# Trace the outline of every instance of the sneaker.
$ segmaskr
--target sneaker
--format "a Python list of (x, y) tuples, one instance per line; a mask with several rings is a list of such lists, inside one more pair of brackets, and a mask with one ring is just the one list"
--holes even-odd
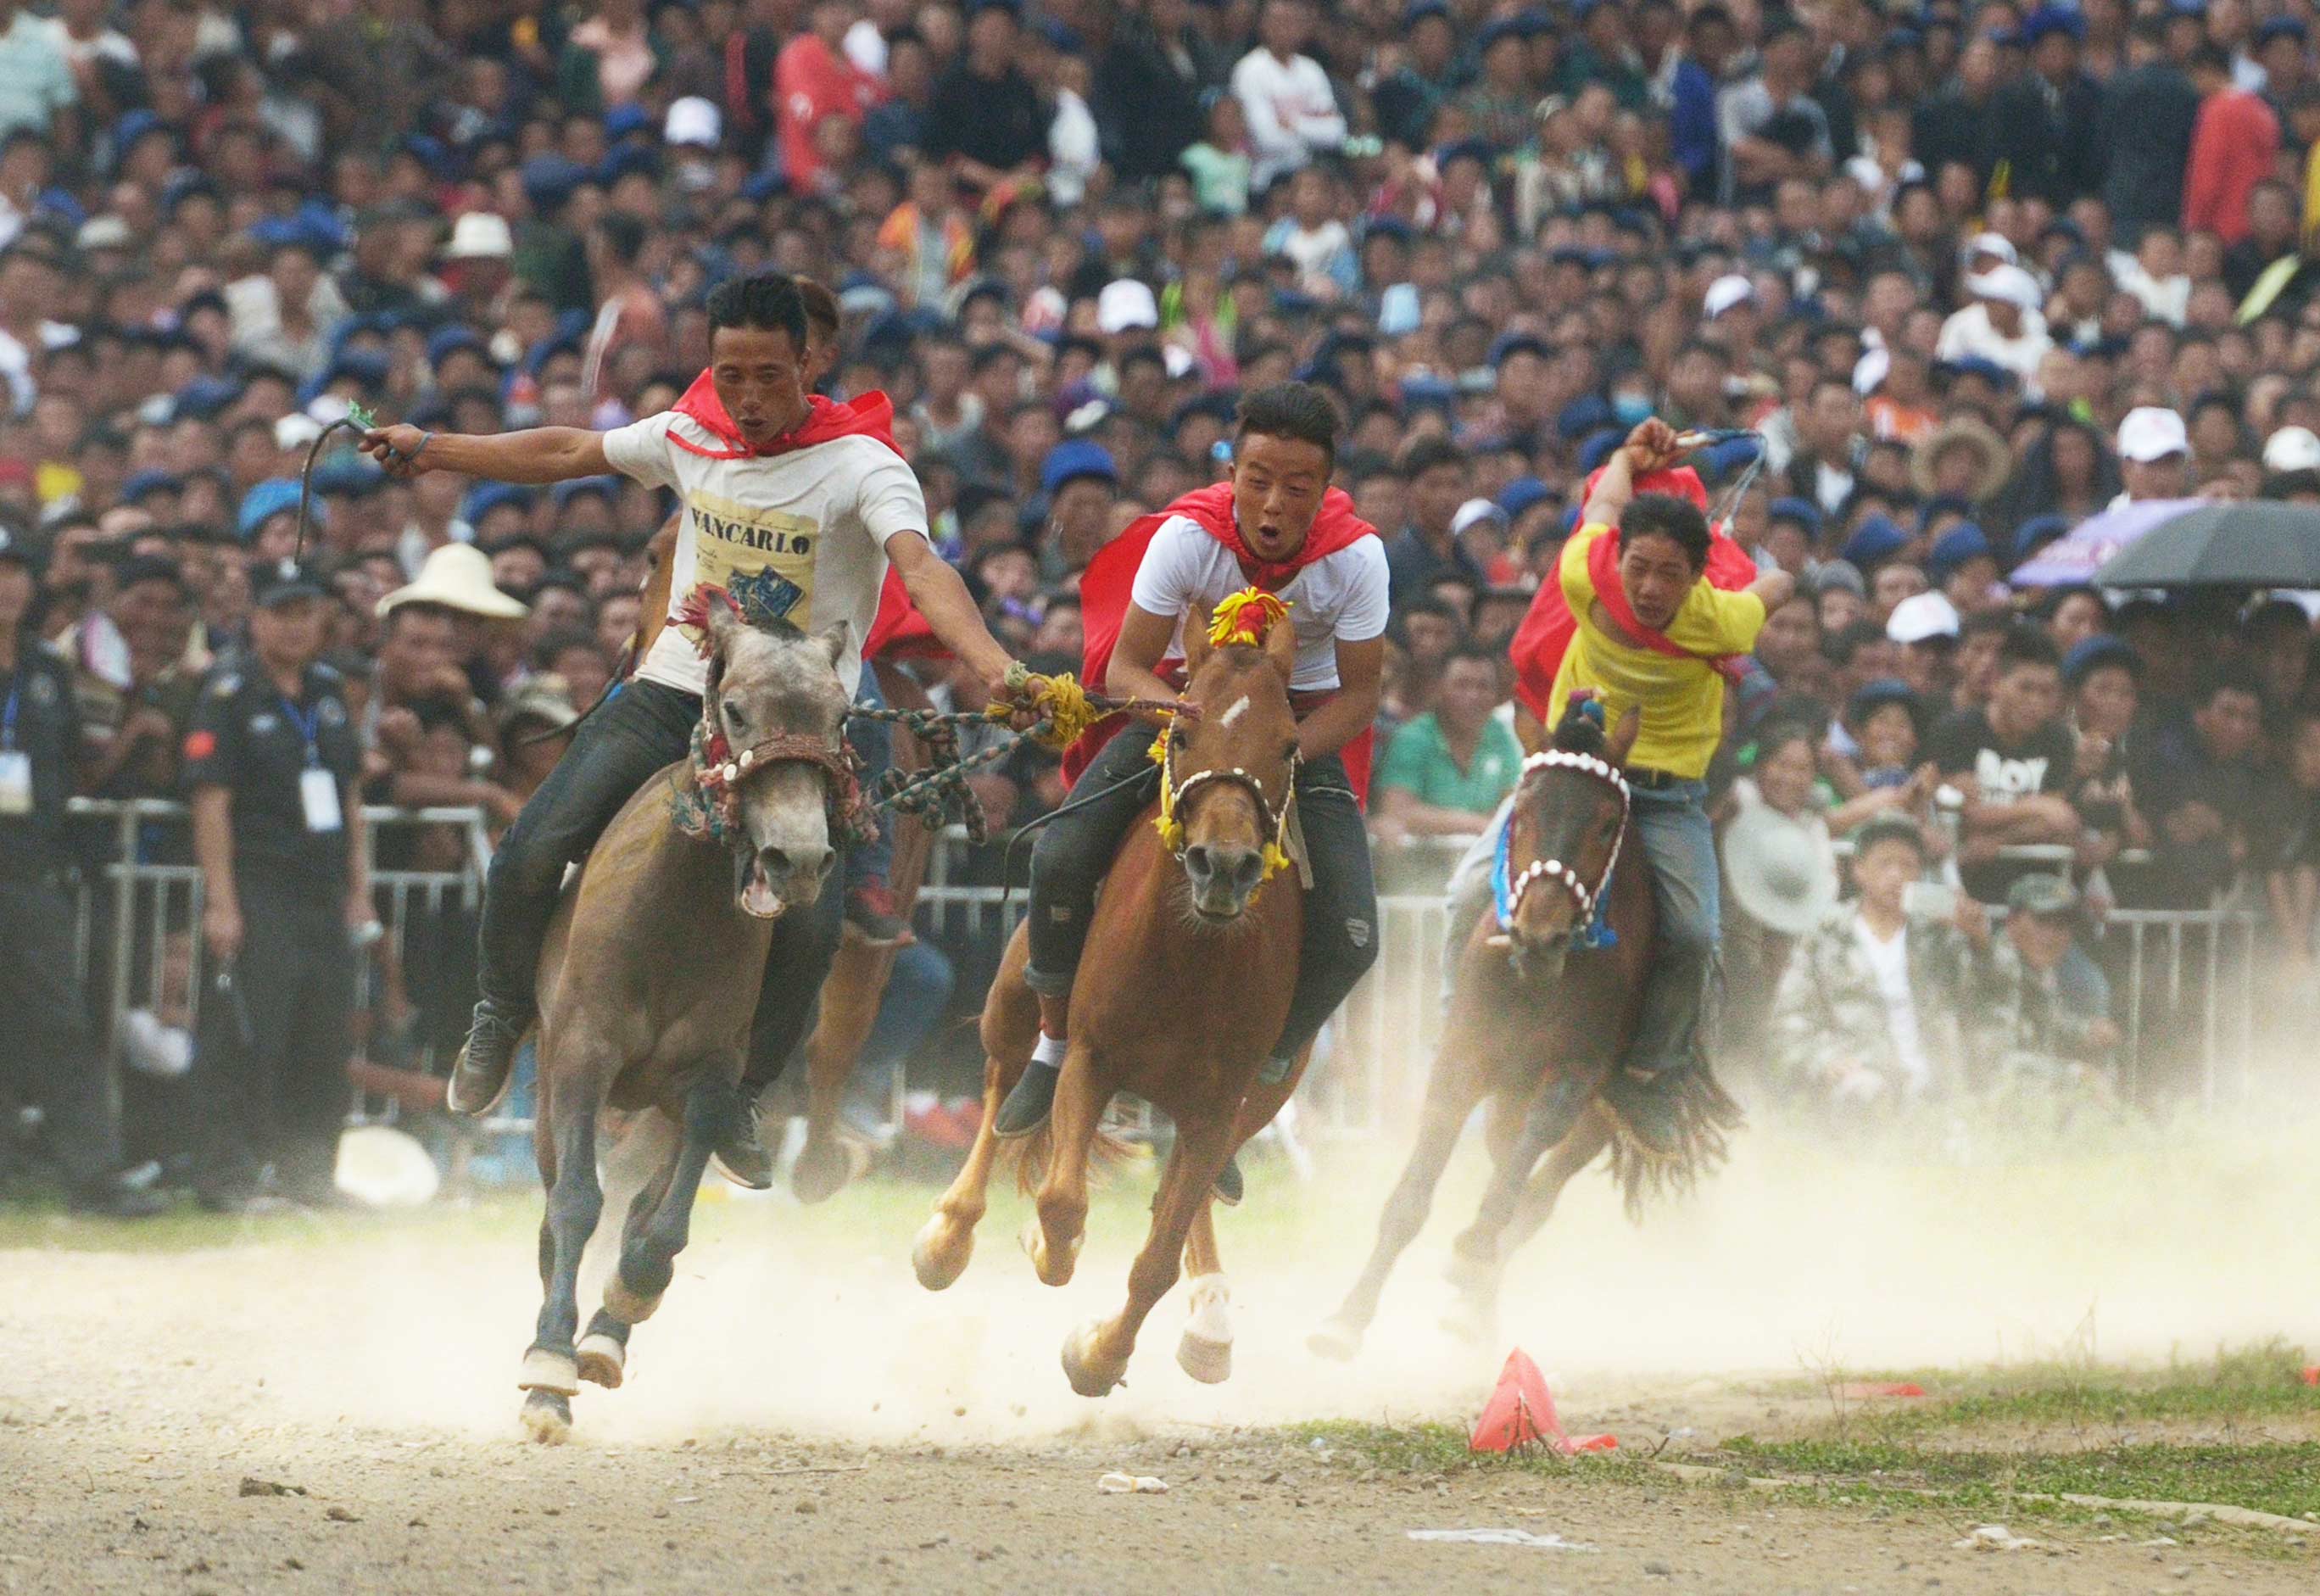
[(1650, 1157), (1663, 1159), (1675, 1157), (1681, 1147), (1681, 1130), (1677, 1113), (1680, 1071), (1642, 1072), (1632, 1068), (1616, 1071), (1601, 1088), (1600, 1096), (1627, 1138)]
[(1001, 1140), (1018, 1139), (1033, 1134), (1048, 1121), (1061, 1073), (1058, 1067), (1034, 1062), (1026, 1066), (1022, 1075), (1001, 1105), (992, 1133)]
[(1216, 1201), (1228, 1207), (1237, 1207), (1245, 1196), (1245, 1183), (1236, 1155), (1229, 1158), (1214, 1183), (1213, 1191)]
[(730, 1119), (725, 1134), (712, 1152), (711, 1161), (723, 1176), (736, 1184), (750, 1190), (769, 1190), (775, 1180), (775, 1156), (759, 1134), (758, 1113), (754, 1098), (745, 1092)]
[(446, 1106), (454, 1112), (476, 1118), (490, 1113), (505, 1094), (517, 1049), (529, 1025), (529, 1019), (504, 1011), (486, 998), (476, 1004), (470, 1031), (460, 1050), (446, 1091)]
[(916, 940), (908, 922), (897, 913), (898, 905), (891, 887), (881, 880), (859, 884), (849, 893), (845, 915), (846, 933), (873, 948), (888, 948), (903, 946)]

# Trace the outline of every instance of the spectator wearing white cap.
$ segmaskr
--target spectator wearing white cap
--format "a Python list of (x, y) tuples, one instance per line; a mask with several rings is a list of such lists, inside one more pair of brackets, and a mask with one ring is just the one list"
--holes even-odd
[(2117, 444), (2125, 491), (2113, 504), (2181, 497), (2189, 490), (2189, 447), (2185, 422), (2175, 411), (2157, 406), (2140, 406), (2130, 411), (2120, 423)]
[(2306, 503), (2320, 503), (2320, 436), (2306, 427), (2293, 425), (2276, 430), (2266, 443), (2261, 457), (2265, 477), (2261, 496), (2267, 499)]
[(1948, 362), (1983, 358), (2014, 375), (2021, 381), (2026, 397), (2038, 398), (2039, 367), (2053, 346), (2041, 309), (2044, 296), (2035, 278), (2020, 266), (2001, 263), (1965, 278), (1964, 286), (1974, 300), (1951, 315), (1943, 325), (1936, 349), (1937, 358)]

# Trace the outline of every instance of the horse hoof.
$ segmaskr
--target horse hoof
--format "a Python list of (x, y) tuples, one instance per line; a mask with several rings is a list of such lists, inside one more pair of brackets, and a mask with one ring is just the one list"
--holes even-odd
[(1439, 1322), (1442, 1329), (1452, 1338), (1471, 1347), (1485, 1347), (1495, 1343), (1496, 1315), (1492, 1308), (1481, 1304), (1468, 1301), (1460, 1303), (1444, 1313)]
[(928, 1221), (915, 1238), (911, 1258), (920, 1284), (929, 1291), (942, 1291), (955, 1283), (963, 1274), (972, 1256), (974, 1234), (971, 1229), (955, 1229), (947, 1217), (938, 1214)]
[(1090, 1320), (1066, 1336), (1060, 1360), (1074, 1392), (1086, 1398), (1102, 1398), (1121, 1382), (1125, 1371), (1124, 1363), (1114, 1368), (1090, 1361), (1090, 1348), (1101, 1330), (1101, 1320)]
[(626, 1285), (616, 1271), (606, 1282), (603, 1299), (604, 1310), (615, 1319), (632, 1326), (648, 1320), (657, 1310), (661, 1299), (658, 1293), (647, 1297), (633, 1291)]
[(569, 1396), (537, 1388), (527, 1397), (521, 1410), (521, 1419), (526, 1430), (531, 1439), (542, 1445), (560, 1445), (568, 1439), (572, 1426)]
[(1349, 1362), (1360, 1352), (1363, 1342), (1363, 1332), (1340, 1319), (1332, 1319), (1310, 1334), (1307, 1339), (1308, 1350), (1317, 1356), (1335, 1362)]
[(623, 1383), (625, 1367), (625, 1347), (611, 1336), (592, 1332), (582, 1338), (577, 1347), (576, 1366), (579, 1380), (610, 1389), (619, 1389)]
[(1219, 1384), (1228, 1380), (1232, 1371), (1232, 1343), (1210, 1340), (1188, 1329), (1182, 1336), (1176, 1359), (1185, 1373), (1196, 1381), (1208, 1384)]
[(574, 1355), (534, 1346), (526, 1352), (520, 1373), (519, 1387), (536, 1393), (548, 1393), (566, 1398), (577, 1393), (579, 1386), (577, 1363)]
[(1020, 1236), (1022, 1248), (1034, 1264), (1036, 1274), (1042, 1283), (1052, 1287), (1060, 1287), (1071, 1282), (1083, 1238), (1075, 1238), (1058, 1257), (1047, 1247), (1044, 1230), (1037, 1217), (1027, 1219)]
[(826, 1201), (846, 1186), (854, 1171), (845, 1150), (832, 1137), (809, 1138), (793, 1165), (790, 1178), (793, 1196), (802, 1204), (814, 1204)]

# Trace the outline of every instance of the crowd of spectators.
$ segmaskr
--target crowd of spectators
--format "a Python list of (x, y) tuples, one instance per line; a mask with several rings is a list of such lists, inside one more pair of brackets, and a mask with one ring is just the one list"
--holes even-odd
[[(2085, 0), (2080, 5), (1720, 0), (59, 0), (53, 13), (0, 0), (0, 564), (34, 576), (27, 626), (72, 672), (86, 793), (171, 796), (203, 673), (240, 643), (258, 569), (293, 552), (307, 446), (349, 408), (450, 431), (615, 425), (668, 406), (705, 362), (707, 287), (770, 265), (829, 286), (843, 316), (833, 392), (886, 391), (941, 548), (1011, 648), (1059, 668), (1079, 657), (1078, 571), (1128, 521), (1220, 476), (1237, 393), (1300, 375), (1343, 405), (1339, 479), (1390, 546), (1394, 609), (1373, 819), (1382, 873), (1420, 880), (1516, 779), (1507, 644), (1571, 528), (1581, 478), (1639, 417), (1756, 434), (1700, 457), (1735, 537), (1801, 578), (1733, 693), (1720, 786), (1826, 840), (1879, 825), (1885, 851), (1811, 847), (1808, 886), (1734, 893), (1729, 911), (1754, 1038), (1816, 1090), (1865, 1099), (1864, 1068), (1917, 1091), (1962, 1086), (1922, 1022), (1883, 1066), (1826, 1060), (1806, 996), (1902, 1026), (1890, 957), (1829, 940), (1838, 916), (1917, 925), (1875, 879), (1915, 837), (1908, 878), (1954, 864), (1971, 899), (2013, 908), (1999, 936), (1945, 914), (1980, 979), (2061, 991), (2078, 1018), (2019, 1021), (2098, 1071), (2116, 1049), (2092, 928), (2102, 905), (2197, 908), (2237, 887), (2271, 920), (2269, 950), (2306, 972), (2320, 878), (2320, 703), (2310, 607), (2298, 596), (2009, 585), (2017, 566), (2115, 503), (2195, 494), (2320, 503), (2320, 79), (2310, 0)], [(531, 490), (431, 475), (406, 484), (336, 449), (316, 467), (307, 554), (329, 584), (329, 651), (363, 735), (363, 793), (382, 803), (476, 805), (503, 826), (557, 753), (552, 733), (616, 676), (663, 502), (621, 478)], [(385, 981), (373, 1035), (434, 1047), (456, 1034), (456, 929)], [(1025, 752), (977, 775), (976, 793), (1001, 832), (1058, 802), (1054, 762)], [(458, 834), (418, 829), (380, 841), (412, 868), (456, 863)], [(2078, 920), (2065, 958), (2029, 925)], [(976, 687), (923, 666), (945, 702)]]

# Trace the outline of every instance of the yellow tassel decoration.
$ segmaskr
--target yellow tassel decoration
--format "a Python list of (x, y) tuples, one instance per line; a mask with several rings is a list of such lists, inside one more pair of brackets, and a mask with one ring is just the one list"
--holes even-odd
[[(1055, 749), (1068, 748), (1101, 717), (1083, 688), (1069, 672), (1046, 678), (1033, 705), (1047, 724), (1038, 740)], [(1032, 679), (1028, 667), (1019, 661), (1010, 667), (1006, 679), (1010, 688), (1018, 692)], [(984, 712), (993, 721), (1006, 721), (1012, 712), (1012, 704), (996, 702)]]
[(1212, 648), (1237, 644), (1262, 644), (1273, 624), (1286, 618), (1291, 605), (1274, 594), (1252, 586), (1225, 597), (1212, 612), (1208, 638)]

